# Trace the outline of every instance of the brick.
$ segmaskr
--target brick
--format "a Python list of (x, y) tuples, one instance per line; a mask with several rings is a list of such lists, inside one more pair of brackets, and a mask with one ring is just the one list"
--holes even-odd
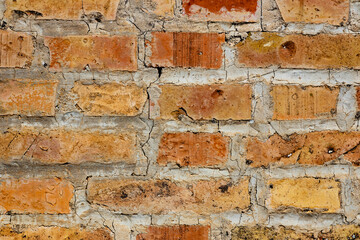
[(357, 110), (360, 111), (360, 87), (356, 87), (356, 94), (357, 106)]
[(313, 36), (297, 35), (297, 34), (281, 36), (275, 33), (261, 33), (250, 35), (245, 41), (241, 42), (237, 45), (239, 62), (242, 66), (251, 67), (264, 67), (277, 66), (283, 68), (296, 68), (319, 69), (324, 69), (333, 68), (337, 69), (346, 68), (351, 68), (360, 69), (360, 58), (357, 56), (360, 51), (360, 36), (349, 34), (341, 34), (335, 35), (321, 34)]
[(245, 226), (235, 227), (232, 231), (232, 240), (246, 240), (251, 239), (274, 240), (292, 239), (301, 240), (312, 240), (316, 239), (320, 240), (329, 239), (333, 240), (350, 239), (358, 239), (360, 235), (360, 227), (355, 225), (335, 225), (321, 231), (308, 230), (304, 231), (297, 230), (280, 226), (278, 227), (267, 227), (257, 226), (251, 227)]
[(59, 214), (66, 214), (71, 212), (70, 206), (70, 202), (73, 196), (73, 191), (74, 189), (70, 182), (57, 178), (52, 179), (0, 179), (0, 192), (1, 196), (0, 201), (0, 208), (2, 213), (36, 213)]
[(162, 17), (172, 17), (174, 16), (175, 0), (152, 0), (148, 1), (136, 0), (138, 4), (139, 4), (143, 7), (145, 7), (152, 13)]
[(178, 239), (185, 240), (208, 240), (209, 232), (210, 228), (209, 226), (191, 225), (179, 225), (177, 226), (149, 226), (146, 233), (137, 235), (136, 240), (162, 240), (160, 239), (174, 240)]
[(34, 80), (2, 80), (0, 83), (0, 115), (14, 115), (14, 114), (30, 116), (55, 116), (55, 107), (56, 91), (58, 83), (54, 81)]
[(349, 7), (350, 3), (346, 0), (318, 0), (314, 1), (310, 0), (299, 1), (285, 0), (276, 0), (278, 6), (282, 16), (285, 22), (295, 22), (318, 23), (327, 23), (335, 25), (341, 25), (347, 22), (349, 14)]
[(275, 134), (265, 141), (263, 141), (254, 137), (250, 137), (247, 141), (246, 147), (247, 151), (246, 158), (249, 165), (253, 167), (268, 166), (272, 163), (280, 162), (286, 165), (298, 163), (298, 164), (321, 165), (327, 162), (335, 160), (343, 155), (345, 159), (351, 162), (356, 166), (360, 165), (360, 132), (355, 132), (321, 131), (323, 132), (315, 132), (304, 134), (293, 134), (285, 138)]
[(90, 15), (101, 16), (108, 20), (115, 20), (119, 0), (108, 0), (104, 1), (90, 0), (85, 0), (81, 1), (77, 0), (49, 0), (43, 1), (21, 0), (6, 0), (6, 4), (7, 8), (5, 14), (6, 18), (10, 18), (13, 13), (20, 11), (29, 16), (33, 16), (39, 19), (55, 19), (78, 20), (82, 19), (82, 16), (86, 15)]
[(83, 70), (87, 67), (93, 70), (107, 70), (114, 71), (118, 70), (137, 71), (137, 41), (136, 36), (132, 35), (129, 36), (125, 35), (110, 36), (106, 35), (96, 35), (94, 36), (78, 36), (56, 37), (45, 37), (45, 45), (49, 47), (51, 60), (50, 65), (50, 71), (74, 70), (79, 71)]
[(181, 181), (159, 180), (139, 180), (127, 179), (123, 180), (101, 179), (90, 179), (88, 183), (87, 196), (90, 203), (94, 205), (100, 205), (114, 211), (119, 211), (125, 214), (162, 214), (172, 212), (191, 211), (198, 214), (207, 214), (216, 213), (233, 210), (235, 211), (244, 210), (248, 208), (250, 204), (250, 197), (248, 188), (249, 178), (244, 178), (235, 183), (227, 179), (219, 180), (202, 180), (189, 182)]
[(0, 68), (27, 68), (31, 65), (33, 58), (33, 54), (34, 48), (32, 39), (31, 35), (9, 31), (0, 30)]
[(340, 202), (340, 184), (337, 180), (329, 179), (301, 178), (295, 179), (275, 179), (267, 181), (270, 189), (270, 196), (268, 200), (268, 204), (271, 209), (284, 210), (291, 208), (295, 208), (304, 211), (310, 210), (326, 212), (327, 213), (335, 213), (339, 211), (341, 207)]
[(309, 119), (327, 119), (335, 117), (337, 103), (337, 99), (339, 92), (339, 88), (317, 87), (284, 86), (273, 86), (270, 93), (273, 98), (274, 106), (273, 120), (286, 120)]
[(223, 60), (223, 52), (222, 45), (225, 41), (225, 34), (209, 33), (200, 33), (178, 32), (153, 32), (151, 41), (146, 43), (147, 52), (150, 52), (148, 59), (150, 62), (149, 66), (158, 67), (196, 67), (210, 69), (218, 69), (222, 66)]
[(214, 134), (206, 133), (194, 133), (189, 132), (185, 133), (164, 133), (161, 139), (157, 161), (161, 165), (165, 165), (169, 163), (175, 163), (181, 166), (206, 166), (223, 165), (228, 161), (229, 145), (230, 139), (219, 133)]
[(247, 120), (251, 119), (251, 114), (252, 90), (250, 85), (241, 85), (236, 84), (232, 85), (199, 85), (187, 86), (165, 85), (160, 86), (161, 94), (158, 103), (160, 107), (160, 119), (178, 119), (178, 115), (187, 115), (195, 120), (210, 120), (214, 119), (221, 120)]
[(116, 133), (107, 133), (99, 131), (74, 130), (66, 129), (47, 129), (37, 130), (29, 128), (25, 128), (19, 131), (10, 129), (0, 134), (0, 160), (5, 163), (16, 161), (22, 161), (26, 160), (37, 163), (52, 164), (61, 164), (66, 163), (79, 164), (85, 162), (99, 162), (103, 163), (122, 162), (133, 164), (135, 161), (135, 148), (136, 142), (134, 134)]
[(100, 228), (92, 230), (93, 229), (86, 229), (75, 227), (70, 228), (54, 227), (38, 227), (26, 228), (19, 231), (18, 229), (14, 229), (10, 227), (2, 227), (0, 230), (0, 239), (10, 239), (14, 240), (29, 239), (31, 240), (36, 239), (42, 240), (47, 239), (59, 240), (62, 239), (81, 240), (85, 239), (92, 240), (109, 240), (113, 239), (109, 231), (104, 228)]
[(208, 1), (196, 0), (183, 0), (182, 5), (184, 14), (195, 20), (210, 21), (217, 21), (240, 22), (254, 22), (259, 21), (261, 4), (260, 1), (256, 0), (239, 1), (235, 0), (212, 0)]
[(127, 85), (116, 83), (106, 83), (102, 85), (92, 84), (91, 85), (75, 82), (73, 92), (79, 96), (77, 103), (85, 115), (92, 116), (101, 116), (105, 115), (112, 116), (136, 116), (142, 112), (144, 105), (147, 100), (147, 94), (146, 90), (135, 85), (136, 84)]

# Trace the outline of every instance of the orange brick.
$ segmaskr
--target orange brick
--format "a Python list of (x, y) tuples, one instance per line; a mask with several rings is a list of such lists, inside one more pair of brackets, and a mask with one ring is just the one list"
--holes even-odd
[(9, 68), (25, 68), (30, 67), (33, 58), (33, 54), (34, 48), (32, 39), (31, 35), (9, 31), (0, 30), (0, 67)]
[(53, 179), (4, 179), (0, 180), (0, 192), (1, 196), (0, 201), (0, 208), (3, 213), (9, 212), (16, 213), (34, 213), (63, 214), (71, 212), (70, 206), (70, 202), (73, 196), (73, 191), (74, 189), (70, 182), (55, 178)]
[(58, 83), (54, 81), (34, 80), (4, 80), (0, 82), (0, 115), (13, 115), (15, 114), (31, 116), (55, 116), (55, 107), (56, 91)]
[(25, 128), (20, 131), (10, 130), (0, 134), (0, 158), (3, 162), (7, 162), (28, 160), (33, 162), (49, 164), (70, 163), (77, 164), (85, 162), (100, 162), (104, 163), (117, 162), (135, 163), (135, 146), (136, 142), (134, 134), (129, 134), (107, 133), (96, 131), (53, 129), (36, 130), (29, 128)]
[(262, 67), (277, 66), (283, 68), (295, 68), (324, 69), (333, 68), (337, 69), (344, 68), (360, 68), (360, 59), (357, 54), (360, 52), (360, 36), (349, 34), (341, 34), (335, 35), (321, 34), (313, 36), (297, 35), (286, 35), (282, 36), (275, 33), (261, 33), (255, 36), (250, 35), (246, 40), (238, 44), (238, 54), (239, 62), (242, 66), (253, 67)]
[(264, 142), (254, 137), (248, 139), (247, 144), (247, 153), (246, 157), (248, 164), (254, 167), (267, 166), (272, 163), (280, 162), (286, 165), (298, 163), (300, 164), (321, 165), (329, 161), (335, 160), (343, 154), (344, 158), (357, 166), (360, 164), (360, 132), (354, 132), (322, 131), (324, 132), (314, 132), (300, 135), (296, 134), (293, 134), (286, 138), (281, 138), (277, 133)]
[(334, 118), (336, 111), (337, 99), (339, 92), (338, 88), (331, 89), (327, 87), (311, 87), (289, 86), (273, 86), (271, 93), (274, 103), (274, 110), (273, 119), (278, 120), (314, 119), (325, 119)]
[(251, 102), (252, 90), (250, 85), (241, 85), (236, 84), (232, 85), (199, 85), (187, 86), (165, 85), (160, 86), (161, 90), (161, 94), (158, 103), (160, 107), (160, 119), (178, 119), (179, 114), (187, 115), (195, 120), (210, 120), (214, 119), (221, 120), (247, 120), (251, 119)]
[(175, 163), (181, 166), (212, 166), (226, 163), (228, 159), (229, 147), (229, 138), (219, 133), (214, 134), (206, 133), (192, 133), (188, 132), (186, 133), (166, 133), (162, 136), (160, 144), (157, 162), (161, 165), (165, 165), (169, 163)]
[(137, 235), (136, 240), (155, 240), (166, 239), (171, 240), (175, 239), (188, 240), (208, 240), (209, 233), (210, 227), (208, 226), (203, 226), (197, 225), (193, 226), (185, 225), (178, 226), (149, 226), (146, 233)]
[(93, 240), (109, 240), (113, 239), (109, 231), (103, 228), (95, 229), (93, 230), (89, 229), (85, 229), (74, 227), (70, 228), (52, 227), (35, 227), (23, 229), (20, 231), (17, 229), (15, 230), (10, 227), (2, 227), (0, 230), (0, 238), (5, 240), (6, 239), (18, 240), (25, 239), (33, 240), (34, 239), (44, 240), (45, 239), (61, 239), (82, 240), (86, 239)]
[(43, 19), (57, 19), (76, 20), (80, 20), (83, 15), (96, 14), (100, 13), (105, 19), (110, 20), (115, 20), (119, 0), (108, 0), (104, 1), (90, 0), (47, 0), (43, 1), (21, 0), (6, 0), (6, 4), (7, 8), (5, 14), (6, 17), (10, 17), (14, 11), (21, 11), (29, 15), (35, 15), (36, 18)]
[(357, 105), (357, 109), (359, 112), (360, 108), (360, 87), (356, 87), (356, 93)]
[(334, 213), (341, 209), (340, 198), (340, 182), (330, 179), (301, 178), (296, 179), (291, 179), (269, 180), (268, 184), (270, 188), (270, 195), (269, 204), (272, 209), (297, 208), (303, 210), (310, 209), (330, 213)]
[(117, 36), (97, 35), (95, 36), (78, 36), (56, 37), (45, 37), (45, 45), (49, 47), (51, 59), (50, 66), (50, 71), (73, 70), (80, 71), (88, 67), (94, 70), (112, 70), (110, 71), (120, 70), (137, 71), (137, 43), (136, 36)]
[(177, 32), (179, 33), (171, 32), (152, 32), (152, 40), (146, 44), (150, 56), (149, 58), (151, 66), (170, 67), (197, 67), (211, 69), (217, 69), (221, 67), (223, 62), (223, 54), (222, 45), (225, 40), (225, 34), (209, 33), (191, 33)]
[(276, 0), (282, 16), (286, 22), (296, 22), (319, 23), (327, 23), (335, 25), (340, 25), (347, 22), (349, 13), (349, 6), (350, 4), (348, 0), (305, 0), (301, 1), (283, 0)]
[(204, 180), (188, 182), (182, 181), (175, 182), (168, 180), (133, 180), (129, 179), (123, 180), (116, 180), (90, 179), (88, 185), (88, 201), (95, 205), (100, 205), (115, 211), (119, 211), (125, 214), (161, 214), (171, 212), (191, 211), (198, 214), (207, 214), (216, 213), (233, 210), (237, 211), (246, 209), (250, 206), (249, 183), (249, 178), (244, 178), (235, 183), (227, 179), (221, 180)]
[(218, 21), (241, 22), (254, 22), (259, 21), (261, 4), (260, 1), (256, 0), (239, 1), (235, 0), (210, 0), (206, 1), (200, 0), (183, 0), (182, 3), (184, 13), (191, 18), (198, 20), (209, 21)]
[(79, 97), (77, 103), (85, 115), (94, 116), (110, 115), (111, 116), (135, 116), (141, 113), (147, 98), (147, 94), (146, 90), (133, 84), (127, 85), (116, 83), (108, 83), (101, 85), (94, 84), (90, 85), (86, 85), (76, 81), (73, 90)]

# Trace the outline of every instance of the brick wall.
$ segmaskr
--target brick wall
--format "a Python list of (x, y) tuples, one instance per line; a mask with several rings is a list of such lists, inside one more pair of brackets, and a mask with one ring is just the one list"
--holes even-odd
[(359, 0), (243, 0), (0, 0), (0, 239), (181, 240), (360, 239), (360, 156), (360, 4)]

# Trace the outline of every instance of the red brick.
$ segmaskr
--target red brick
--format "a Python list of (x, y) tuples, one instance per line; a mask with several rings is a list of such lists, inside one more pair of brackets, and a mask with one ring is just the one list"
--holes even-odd
[(0, 67), (13, 68), (17, 67), (18, 68), (25, 68), (30, 67), (33, 58), (33, 54), (34, 48), (32, 39), (31, 35), (9, 31), (0, 30)]
[(76, 20), (80, 20), (83, 15), (100, 14), (107, 20), (115, 20), (119, 0), (106, 0), (101, 1), (93, 0), (46, 0), (42, 1), (22, 0), (6, 0), (6, 4), (7, 8), (5, 14), (6, 17), (10, 17), (14, 11), (21, 11), (28, 15), (35, 15), (36, 18), (43, 19), (57, 19)]
[(13, 115), (15, 114), (31, 116), (53, 116), (55, 113), (55, 107), (56, 91), (58, 83), (54, 81), (38, 80), (4, 80), (0, 82), (0, 115)]
[(237, 1), (239, 0), (210, 0), (206, 1), (200, 0), (183, 0), (182, 3), (184, 13), (191, 18), (196, 20), (211, 21), (218, 21), (241, 22), (255, 22), (259, 20), (261, 3), (257, 0)]
[(131, 164), (135, 163), (135, 148), (136, 142), (134, 134), (111, 133), (107, 133), (99, 131), (60, 129), (43, 129), (37, 130), (30, 128), (25, 128), (19, 131), (10, 129), (0, 134), (0, 160), (6, 163), (14, 161), (24, 161), (26, 160), (37, 163), (51, 164), (70, 163), (77, 164), (85, 162), (99, 162), (104, 163), (119, 162), (123, 162)]
[(225, 34), (209, 33), (193, 33), (177, 32), (179, 33), (171, 32), (153, 32), (151, 41), (146, 43), (149, 54), (150, 66), (171, 67), (197, 67), (211, 69), (217, 69), (221, 67), (223, 62), (223, 54), (222, 45), (225, 40)]
[(10, 227), (2, 227), (0, 230), (0, 238), (4, 240), (10, 239), (13, 240), (29, 239), (30, 240), (40, 240), (51, 239), (58, 240), (56, 239), (83, 240), (109, 240), (113, 239), (108, 229), (103, 228), (93, 229), (85, 229), (77, 227), (68, 228), (56, 227), (37, 227), (27, 228), (19, 230), (17, 229), (15, 230)]
[(165, 165), (169, 163), (175, 163), (181, 166), (207, 166), (222, 165), (227, 162), (229, 150), (229, 138), (219, 133), (214, 134), (206, 133), (192, 133), (188, 132), (186, 133), (166, 133), (162, 136), (160, 144), (157, 162), (161, 165)]
[(300, 1), (284, 0), (276, 0), (280, 11), (283, 18), (286, 22), (295, 22), (318, 23), (327, 23), (335, 25), (340, 25), (347, 22), (349, 14), (349, 8), (350, 2), (347, 0), (304, 0)]
[(298, 164), (321, 165), (327, 162), (335, 160), (343, 154), (345, 159), (357, 166), (360, 164), (360, 132), (349, 132), (327, 131), (315, 132), (304, 134), (293, 134), (285, 138), (283, 138), (276, 134), (272, 136), (264, 142), (254, 137), (249, 138), (247, 142), (247, 153), (246, 158), (249, 165), (254, 167), (267, 166), (272, 163), (280, 162), (286, 165), (298, 163)]
[(136, 240), (175, 240), (179, 239), (184, 240), (209, 240), (209, 234), (210, 226), (203, 226), (197, 225), (193, 226), (185, 225), (181, 225), (177, 226), (149, 226), (146, 233), (137, 235)]
[(3, 213), (9, 212), (16, 213), (34, 213), (63, 214), (71, 212), (70, 206), (70, 202), (73, 196), (73, 191), (74, 189), (70, 182), (57, 178), (52, 179), (0, 179), (0, 208)]
[(49, 47), (51, 59), (50, 66), (50, 71), (73, 70), (80, 71), (88, 67), (93, 70), (108, 70), (112, 71), (119, 70), (137, 71), (137, 43), (136, 36), (118, 36), (96, 35), (94, 36), (78, 36), (56, 37), (45, 37), (45, 45)]
[(360, 108), (360, 87), (356, 87), (356, 93), (357, 105), (357, 109), (359, 112)]
[(207, 214), (218, 213), (226, 211), (238, 211), (247, 209), (250, 205), (249, 184), (249, 178), (245, 177), (233, 183), (230, 179), (225, 179), (190, 181), (150, 180), (139, 180), (127, 179), (123, 180), (115, 179), (90, 179), (88, 183), (87, 196), (89, 202), (95, 206), (100, 206), (108, 208), (110, 210), (119, 211), (125, 214), (163, 214), (171, 212), (191, 211), (198, 214)]
[(271, 96), (273, 97), (274, 109), (273, 119), (278, 120), (286, 120), (309, 119), (327, 119), (335, 117), (338, 94), (339, 94), (339, 88), (335, 88), (331, 89), (327, 87), (311, 87), (289, 86), (272, 86)]
[[(210, 120), (214, 119), (221, 120), (247, 120), (251, 119), (251, 101), (252, 91), (251, 86), (246, 84), (244, 85), (237, 84), (229, 85), (222, 85), (199, 85), (187, 86), (165, 85), (160, 86), (161, 92), (160, 98), (158, 100), (158, 104), (160, 107), (160, 114), (159, 118), (164, 119), (178, 119), (179, 115), (187, 115), (195, 120)], [(155, 99), (151, 99), (152, 103), (154, 103)]]
[(337, 69), (344, 68), (351, 68), (360, 69), (360, 58), (357, 56), (360, 51), (360, 36), (349, 34), (340, 34), (336, 35), (322, 34), (313, 36), (299, 35), (279, 35), (275, 33), (260, 33), (255, 36), (251, 35), (244, 41), (238, 44), (238, 54), (239, 62), (242, 66), (251, 67), (262, 67), (277, 66), (283, 68), (296, 68), (319, 69), (324, 69), (333, 68)]

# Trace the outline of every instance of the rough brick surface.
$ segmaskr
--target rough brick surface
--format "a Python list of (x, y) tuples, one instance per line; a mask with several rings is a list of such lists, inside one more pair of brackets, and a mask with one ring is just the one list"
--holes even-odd
[(305, 211), (309, 209), (311, 210), (332, 213), (339, 211), (341, 206), (340, 193), (341, 190), (340, 183), (334, 180), (330, 179), (301, 178), (300, 178), (296, 179), (291, 179), (269, 180), (268, 184), (270, 191), (270, 197), (267, 202), (272, 209), (283, 209), (296, 208)]
[(157, 161), (161, 165), (165, 165), (169, 163), (175, 163), (181, 166), (210, 166), (224, 164), (228, 160), (229, 144), (229, 138), (225, 137), (220, 134), (196, 133), (165, 133), (161, 139)]
[(20, 131), (10, 129), (0, 134), (0, 158), (2, 162), (8, 163), (14, 161), (21, 162), (26, 160), (37, 163), (52, 164), (69, 163), (78, 164), (84, 162), (101, 162), (105, 163), (114, 162), (118, 162), (135, 163), (134, 155), (136, 142), (134, 134), (112, 133), (107, 133), (99, 131), (85, 131), (69, 129), (58, 129), (46, 130), (24, 129)]
[(33, 54), (34, 48), (33, 41), (31, 36), (27, 34), (8, 31), (0, 30), (0, 68), (25, 68), (30, 67), (33, 59)]
[(318, 0), (314, 1), (308, 0), (301, 1), (281, 0), (276, 0), (283, 18), (287, 22), (297, 22), (320, 23), (327, 23), (336, 25), (340, 25), (347, 21), (349, 16), (349, 10), (350, 2), (346, 0)]
[(99, 14), (108, 20), (115, 20), (117, 8), (120, 0), (107, 0), (103, 1), (89, 0), (80, 1), (76, 0), (48, 0), (44, 1), (18, 0), (15, 1), (11, 0), (6, 0), (6, 4), (7, 8), (5, 14), (6, 17), (10, 17), (15, 12), (19, 12), (20, 11), (29, 16), (33, 16), (40, 19), (59, 19), (76, 20), (80, 20), (82, 16), (87, 15), (93, 15), (97, 16)]
[(84, 84), (76, 82), (73, 90), (79, 97), (77, 104), (85, 115), (94, 116), (101, 116), (105, 115), (116, 116), (136, 116), (142, 112), (147, 96), (146, 90), (135, 85), (127, 85), (115, 83), (108, 83), (101, 85), (91, 84), (93, 85)]
[(0, 82), (0, 115), (12, 115), (16, 114), (30, 116), (53, 116), (55, 113), (55, 107), (56, 93), (58, 82), (53, 81), (33, 80), (4, 80)]
[(187, 86), (165, 85), (160, 86), (161, 94), (158, 103), (160, 107), (160, 118), (165, 119), (177, 119), (181, 115), (186, 115), (195, 120), (210, 120), (214, 119), (221, 120), (246, 120), (251, 119), (251, 101), (252, 91), (250, 85), (241, 85), (235, 84), (233, 85), (201, 85)]
[(135, 240), (155, 240), (166, 239), (173, 240), (177, 239), (186, 240), (191, 240), (195, 239), (200, 240), (208, 240), (209, 232), (209, 226), (200, 226), (196, 225), (194, 226), (183, 225), (178, 226), (152, 226), (148, 227), (147, 232), (143, 234), (139, 234)]
[(20, 180), (12, 179), (0, 179), (0, 191), (1, 195), (0, 202), (0, 208), (2, 213), (12, 212), (15, 213), (43, 213), (54, 214), (59, 213), (63, 214), (71, 212), (70, 206), (70, 202), (73, 196), (73, 187), (69, 181), (58, 179), (18, 179)]
[(53, 71), (71, 70), (80, 71), (89, 68), (93, 70), (108, 70), (112, 71), (119, 70), (137, 71), (137, 55), (136, 51), (137, 47), (137, 41), (135, 36), (115, 36), (98, 35), (94, 36), (78, 36), (56, 37), (45, 37), (45, 45), (49, 47), (51, 59), (50, 66), (50, 70)]
[(232, 0), (212, 0), (208, 1), (196, 0), (183, 0), (182, 5), (184, 13), (191, 18), (196, 20), (211, 21), (218, 21), (241, 22), (255, 22), (259, 20), (260, 8), (261, 3), (257, 0), (240, 1)]
[(247, 142), (247, 153), (246, 158), (249, 165), (254, 167), (267, 166), (272, 163), (280, 162), (286, 165), (298, 163), (303, 164), (320, 165), (330, 161), (334, 160), (343, 155), (345, 159), (351, 162), (357, 167), (360, 163), (360, 148), (359, 150), (360, 137), (359, 132), (348, 132), (348, 133), (333, 131), (325, 131), (321, 132), (314, 132), (306, 134), (292, 134), (287, 139), (275, 134), (265, 141), (255, 138), (250, 138)]
[(295, 35), (280, 35), (276, 33), (261, 33), (256, 35), (247, 37), (246, 40), (238, 44), (238, 55), (240, 64), (249, 67), (261, 67), (278, 66), (282, 68), (298, 68), (321, 69), (333, 68), (337, 69), (344, 68), (360, 68), (360, 61), (358, 56), (360, 39), (358, 35), (347, 34), (337, 35), (321, 34), (313, 36)]
[(243, 210), (249, 207), (250, 201), (250, 197), (248, 187), (249, 181), (248, 177), (235, 183), (228, 180), (194, 181), (195, 182), (174, 182), (167, 180), (149, 180), (145, 181), (137, 180), (108, 180), (90, 179), (88, 186), (88, 201), (94, 204), (98, 204), (110, 209), (118, 211), (127, 214), (156, 214), (172, 212), (189, 211), (201, 214), (206, 214), (215, 213), (232, 210)]
[(278, 120), (312, 119), (323, 119), (330, 118), (334, 117), (336, 113), (336, 109), (337, 99), (339, 93), (339, 89), (332, 89), (325, 87), (311, 87), (289, 86), (275, 86), (272, 88), (271, 95), (273, 97), (274, 105), (274, 112), (273, 119)]
[(171, 33), (154, 32), (150, 34), (152, 38), (150, 42), (147, 42), (147, 49), (149, 53), (149, 65), (163, 67), (197, 67), (211, 69), (217, 69), (221, 67), (223, 63), (223, 54), (222, 45), (225, 40), (225, 34), (209, 33), (179, 33), (175, 32)]
[(0, 237), (3, 239), (21, 240), (22, 239), (41, 239), (39, 240), (48, 239), (54, 240), (63, 239), (80, 240), (84, 239), (95, 240), (109, 240), (113, 239), (109, 231), (104, 228), (94, 229), (96, 230), (77, 228), (72, 228), (50, 227), (28, 228), (20, 231), (13, 229), (9, 227), (2, 227), (0, 230)]

